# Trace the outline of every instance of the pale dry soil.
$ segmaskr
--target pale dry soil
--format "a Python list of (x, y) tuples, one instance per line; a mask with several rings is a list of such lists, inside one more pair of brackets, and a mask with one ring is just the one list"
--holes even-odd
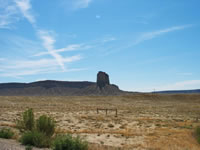
[[(0, 97), (0, 128), (5, 127), (11, 127), (16, 134), (14, 138), (17, 139), (20, 137), (19, 131), (15, 127), (16, 119), (28, 108), (33, 108), (36, 118), (42, 114), (46, 114), (54, 118), (57, 126), (56, 133), (72, 133), (74, 136), (79, 135), (89, 142), (91, 150), (116, 150), (130, 150), (134, 149), (139, 150), (196, 150), (200, 149), (200, 146), (197, 142), (194, 135), (194, 131), (197, 126), (200, 126), (200, 95), (196, 94), (185, 95), (145, 94), (131, 94), (133, 95), (115, 96), (106, 96), (108, 97), (98, 96), (60, 97), (16, 97), (12, 96), (8, 97)], [(17, 144), (19, 148), (23, 149), (20, 144), (12, 140), (4, 140), (0, 139), (0, 147), (7, 145), (13, 145), (12, 143)], [(118, 109), (118, 114), (116, 117), (114, 111), (108, 111), (107, 116), (105, 111), (101, 111), (97, 114), (96, 108)], [(7, 142), (12, 142), (9, 144), (5, 143)]]

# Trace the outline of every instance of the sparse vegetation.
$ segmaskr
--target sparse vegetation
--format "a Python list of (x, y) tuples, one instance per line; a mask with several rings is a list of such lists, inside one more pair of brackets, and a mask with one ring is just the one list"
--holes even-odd
[(55, 124), (53, 119), (49, 117), (45, 116), (47, 115), (43, 115), (39, 117), (36, 122), (36, 127), (37, 131), (44, 133), (46, 136), (50, 136), (50, 137), (54, 134), (55, 128)]
[[(54, 134), (64, 134), (69, 133), (72, 135), (78, 135), (87, 138), (89, 150), (116, 150), (121, 147), (121, 150), (127, 149), (195, 149), (199, 149), (200, 145), (197, 141), (197, 136), (193, 134), (197, 126), (200, 126), (198, 118), (200, 113), (200, 94), (175, 95), (155, 94), (157, 95), (147, 94), (136, 94), (130, 95), (108, 97), (94, 96), (87, 97), (83, 96), (69, 97), (30, 97), (12, 96), (14, 97), (4, 96), (0, 97), (0, 128), (4, 127), (11, 128), (14, 133), (13, 139), (17, 139), (26, 132), (25, 130), (20, 133), (14, 129), (16, 125), (12, 121), (21, 116), (21, 120), (23, 120), (23, 114), (20, 110), (26, 110), (26, 108), (31, 106), (33, 108), (35, 120), (34, 130), (37, 130), (37, 121), (40, 116), (44, 114), (53, 118), (55, 118), (55, 132), (51, 138), (50, 144), (53, 144), (54, 137), (58, 137)], [(117, 108), (119, 112), (118, 118), (108, 112), (107, 117), (104, 112), (97, 114), (96, 108)], [(0, 148), (2, 141), (10, 142), (7, 147), (11, 146), (13, 142), (8, 140), (0, 139)], [(115, 126), (112, 128), (108, 127), (109, 123)], [(14, 143), (21, 147), (19, 143)]]
[(31, 109), (26, 110), (23, 114), (22, 119), (23, 120), (17, 120), (17, 126), (21, 131), (25, 130), (28, 131), (26, 130), (32, 131), (34, 128), (35, 123), (34, 118), (33, 110)]
[(200, 144), (200, 127), (199, 125), (196, 129), (196, 132), (195, 132), (198, 143)]
[(11, 130), (12, 129), (4, 128), (0, 130), (0, 138), (11, 139), (12, 138), (14, 134)]
[[(32, 109), (27, 109), (23, 114), (23, 119), (18, 121), (18, 125), (17, 125), (20, 129), (24, 129), (24, 133), (22, 135), (20, 139), (20, 141), (23, 145), (27, 145), (39, 147), (49, 147), (51, 143), (51, 138), (54, 133), (55, 129), (55, 124), (53, 119), (45, 115), (40, 116), (35, 122), (34, 118), (34, 114)], [(35, 124), (36, 122), (36, 126)]]
[(88, 143), (80, 138), (79, 136), (73, 138), (72, 135), (68, 134), (66, 135), (58, 135), (55, 139), (53, 143), (53, 150), (88, 150)]
[(23, 145), (27, 145), (39, 147), (40, 148), (45, 147), (49, 147), (50, 145), (50, 138), (49, 138), (44, 134), (40, 132), (36, 131), (28, 131), (24, 133), (20, 139), (20, 141)]

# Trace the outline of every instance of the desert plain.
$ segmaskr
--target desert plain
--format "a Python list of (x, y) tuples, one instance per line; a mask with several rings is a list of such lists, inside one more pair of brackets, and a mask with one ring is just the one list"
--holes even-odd
[[(30, 96), (0, 96), (0, 128), (9, 127), (15, 132), (14, 140), (6, 140), (0, 139), (0, 145), (10, 142), (11, 146), (19, 138), (20, 134), (16, 127), (16, 121), (27, 108), (33, 108), (36, 119), (40, 115), (45, 114), (54, 118), (56, 125), (56, 133), (69, 133), (75, 136), (79, 135), (89, 142), (90, 150), (196, 150), (200, 149), (200, 144), (196, 141), (194, 133), (196, 127), (200, 125), (200, 94), (162, 94), (150, 93), (148, 94), (136, 93), (134, 94), (130, 94), (118, 96), (59, 96), (54, 97)], [(115, 111), (108, 110), (107, 115), (105, 110), (97, 112), (98, 107), (100, 109), (117, 109), (117, 117)]]

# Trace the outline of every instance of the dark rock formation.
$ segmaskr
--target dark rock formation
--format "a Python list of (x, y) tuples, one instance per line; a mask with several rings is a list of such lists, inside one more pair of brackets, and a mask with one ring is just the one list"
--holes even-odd
[(118, 86), (110, 84), (109, 79), (109, 75), (104, 72), (99, 72), (97, 75), (97, 83), (93, 82), (83, 81), (84, 82), (57, 81), (51, 80), (41, 81), (29, 83), (0, 83), (0, 96), (77, 96), (92, 95), (96, 96), (101, 95), (119, 95), (124, 93), (124, 91), (121, 91), (118, 87)]
[(100, 71), (99, 73), (98, 71), (97, 78), (97, 86), (101, 89), (107, 85), (110, 85), (109, 76), (107, 73)]

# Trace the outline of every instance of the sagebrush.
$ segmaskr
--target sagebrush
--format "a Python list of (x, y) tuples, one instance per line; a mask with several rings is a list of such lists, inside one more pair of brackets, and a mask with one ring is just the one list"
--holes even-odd
[(197, 127), (195, 132), (198, 143), (200, 144), (200, 126), (198, 127)]
[(53, 143), (52, 149), (55, 150), (88, 150), (88, 143), (82, 139), (78, 136), (76, 137), (72, 137), (72, 135), (68, 134), (66, 135), (58, 135), (55, 139)]
[(24, 113), (23, 111), (22, 118), (21, 120), (17, 120), (17, 126), (21, 131), (25, 131), (23, 130), (28, 131), (26, 130), (32, 131), (34, 129), (35, 125), (34, 114), (32, 109), (30, 109), (26, 110)]
[(48, 137), (44, 134), (35, 130), (36, 131), (28, 131), (24, 133), (20, 139), (20, 142), (24, 145), (29, 145), (39, 147), (39, 148), (48, 147), (50, 146), (50, 138)]
[(10, 131), (12, 130), (8, 128), (4, 128), (0, 130), (0, 138), (10, 139), (14, 136), (14, 132), (12, 131)]
[(35, 122), (33, 110), (32, 109), (28, 109), (22, 114), (23, 116), (21, 120), (18, 120), (17, 125), (17, 126), (21, 131), (23, 128), (23, 133), (20, 139), (20, 141), (23, 145), (27, 145), (39, 147), (48, 147), (51, 145), (52, 137), (53, 133), (54, 135), (55, 125), (54, 120), (51, 118), (45, 115), (40, 116)]
[(36, 127), (37, 131), (44, 133), (46, 136), (52, 136), (54, 134), (55, 128), (55, 124), (53, 119), (45, 115), (43, 115), (39, 117), (36, 122)]

